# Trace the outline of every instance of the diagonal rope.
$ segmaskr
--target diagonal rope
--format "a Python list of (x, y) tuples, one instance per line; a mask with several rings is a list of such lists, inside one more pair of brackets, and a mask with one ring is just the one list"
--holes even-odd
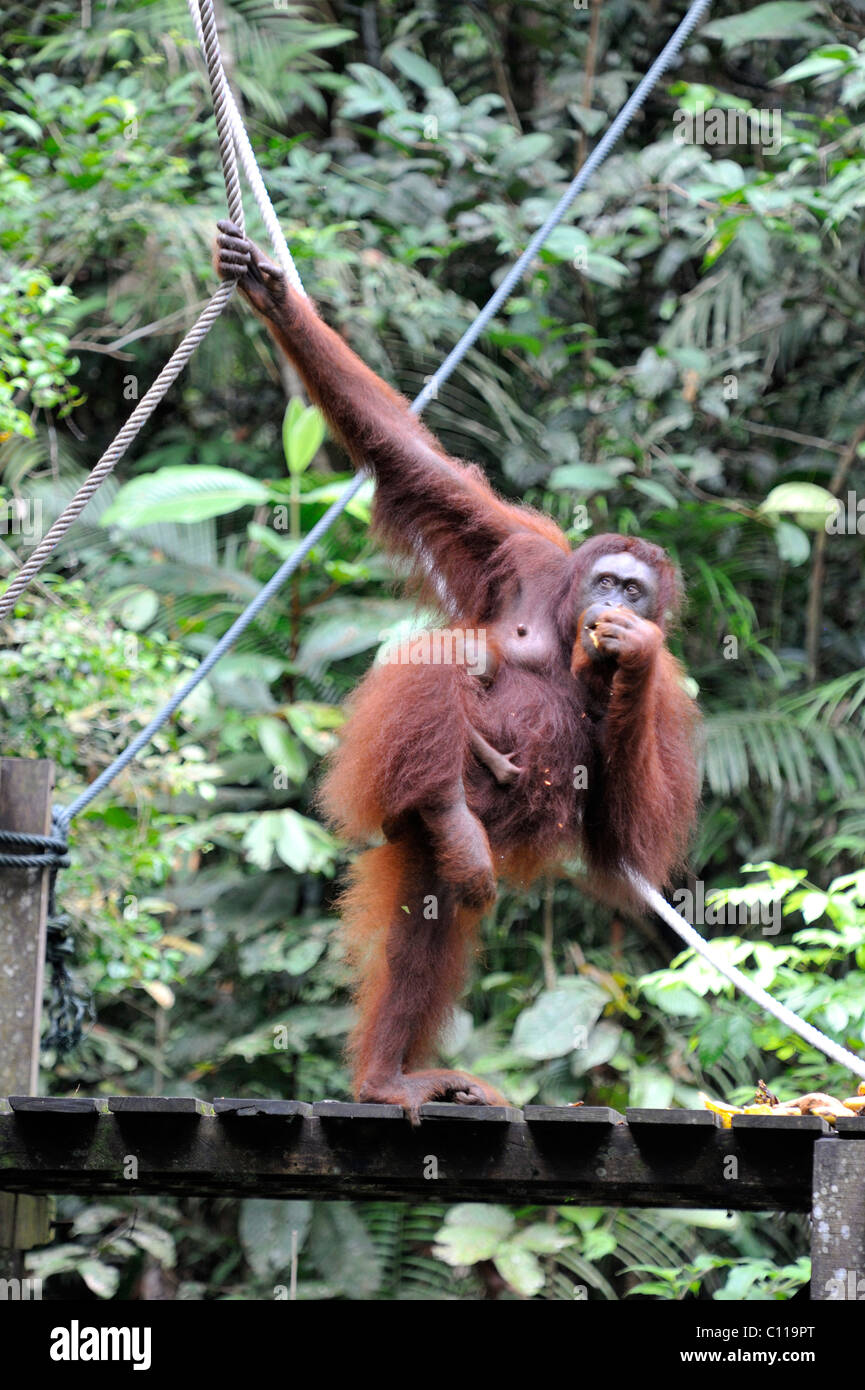
[(550, 214), (535, 234), (473, 323), (425, 386), (412, 405), (414, 412), (419, 413), (453, 371), (511, 294), (538, 252), (584, 188), (593, 174), (604, 162), (696, 26), (709, 8), (711, 0), (695, 0), (670, 39), (619, 112), (597, 145), (590, 154)]
[[(231, 281), (223, 281), (196, 322), (187, 334), (76, 493), (17, 572), (0, 598), (0, 621), (5, 620), (13, 610), (18, 599), (48, 560), (56, 547), (122, 457), (188, 362), (233, 294), (236, 285)], [(219, 54), (212, 0), (201, 0), (205, 50), (216, 118), (227, 203), (232, 220), (243, 226), (243, 215), (239, 180), (235, 158), (230, 116), (225, 94), (227, 88)]]
[(49, 559), (55, 548), (90, 501), (104, 480), (111, 472), (185, 366), (234, 292), (234, 282), (224, 281), (203, 312), (133, 411), (111, 444), (101, 457), (84, 482), (11, 581), (0, 599), (0, 622), (8, 617), (20, 596)]
[(642, 900), (694, 950), (706, 959), (737, 988), (761, 1008), (773, 1016), (786, 1027), (830, 1058), (865, 1080), (865, 1059), (857, 1056), (822, 1033), (745, 976), (737, 967), (723, 960), (691, 925), (669, 905), (651, 884), (634, 869), (626, 869), (626, 876)]

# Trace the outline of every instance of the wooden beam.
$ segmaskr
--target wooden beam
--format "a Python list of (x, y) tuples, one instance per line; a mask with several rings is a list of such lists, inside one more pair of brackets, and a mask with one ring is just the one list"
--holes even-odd
[[(4, 1187), (20, 1192), (137, 1193), (453, 1201), (567, 1203), (613, 1206), (708, 1207), (744, 1210), (810, 1210), (814, 1144), (865, 1151), (858, 1136), (832, 1137), (826, 1122), (811, 1116), (790, 1119), (783, 1125), (718, 1127), (706, 1113), (634, 1111), (634, 1124), (609, 1109), (529, 1107), (525, 1111), (438, 1105), (423, 1108), (421, 1125), (413, 1129), (398, 1107), (324, 1102), (315, 1104), (251, 1099), (207, 1101), (149, 1098), (131, 1108), (112, 1098), (13, 1098), (0, 1102), (0, 1171)], [(854, 1133), (865, 1134), (865, 1120)]]
[[(0, 868), (0, 1094), (21, 1091), (37, 1094), (44, 970), (49, 871)], [(45, 836), (50, 833), (55, 768), (51, 761), (2, 758), (0, 762), (0, 829)], [(49, 1242), (53, 1202), (50, 1198), (0, 1191), (0, 1248), (11, 1252), (6, 1262), (12, 1276), (22, 1273), (21, 1251)]]
[[(47, 870), (0, 869), (0, 1075), (0, 1094), (21, 1093), (36, 1094), (37, 1088), (49, 874)], [(0, 762), (0, 829), (45, 836), (50, 833), (54, 769), (52, 761), (3, 758)]]
[(845, 1136), (849, 1132), (845, 1127), (841, 1141), (819, 1141), (815, 1147), (812, 1216), (812, 1257), (811, 1298), (816, 1301), (865, 1301), (865, 1143), (861, 1140), (850, 1142)]

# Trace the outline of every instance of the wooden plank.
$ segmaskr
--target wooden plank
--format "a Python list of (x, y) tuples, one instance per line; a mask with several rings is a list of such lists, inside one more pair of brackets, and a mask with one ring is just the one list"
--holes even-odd
[[(37, 1085), (45, 951), (45, 928), (49, 878), (47, 870), (0, 869), (0, 998), (0, 1094), (36, 1093)], [(0, 829), (45, 836), (50, 833), (54, 770), (52, 761), (2, 758), (0, 762)]]
[[(467, 1105), (433, 1102), (420, 1106), (420, 1120), (447, 1120), (462, 1123), (505, 1123), (522, 1122), (523, 1116), (522, 1111), (513, 1107)], [(324, 1120), (368, 1121), (374, 1119), (406, 1121), (406, 1114), (401, 1106), (387, 1104), (322, 1101), (314, 1104), (312, 1108), (314, 1114)]]
[(448, 1121), (460, 1123), (487, 1123), (498, 1124), (523, 1122), (523, 1112), (519, 1109), (508, 1106), (463, 1105), (455, 1103), (431, 1102), (420, 1106), (420, 1121), (429, 1120)]
[(815, 1146), (813, 1179), (811, 1299), (817, 1301), (865, 1301), (865, 1145), (831, 1137), (818, 1140)]
[(662, 1126), (687, 1130), (697, 1128), (715, 1129), (721, 1127), (720, 1118), (715, 1114), (707, 1110), (701, 1110), (638, 1108), (628, 1107), (626, 1111), (627, 1122), (633, 1128)]
[(776, 1116), (768, 1115), (734, 1115), (732, 1119), (733, 1129), (756, 1135), (762, 1133), (766, 1134), (779, 1131), (816, 1137), (832, 1133), (832, 1128), (823, 1117), (814, 1115), (794, 1116)]
[(354, 1103), (326, 1100), (313, 1104), (313, 1114), (320, 1119), (329, 1121), (338, 1120), (360, 1121), (379, 1120), (394, 1120), (405, 1121), (406, 1117), (403, 1107), (396, 1105), (373, 1103)]
[[(397, 1107), (385, 1107), (384, 1118), (369, 1113), (379, 1107), (348, 1107), (348, 1115), (333, 1115), (333, 1101), (276, 1127), (275, 1117), (241, 1123), (229, 1116), (177, 1114), (136, 1127), (135, 1150), (138, 1166), (135, 1180), (123, 1177), (129, 1152), (129, 1117), (112, 1113), (14, 1111), (0, 1116), (0, 1171), (5, 1188), (22, 1192), (137, 1193), (404, 1200), (560, 1203), (612, 1206), (712, 1207), (746, 1210), (809, 1210), (812, 1163), (815, 1133), (804, 1129), (792, 1143), (790, 1131), (743, 1132), (688, 1126), (631, 1127), (626, 1124), (449, 1122), (439, 1119), (412, 1127)], [(833, 1143), (865, 1154), (865, 1146), (834, 1138)], [(729, 1181), (730, 1160), (738, 1161), (738, 1181)]]
[(838, 1134), (848, 1138), (865, 1138), (865, 1114), (854, 1117), (841, 1116), (836, 1119), (834, 1126)]
[(525, 1107), (524, 1113), (526, 1121), (531, 1124), (541, 1123), (574, 1124), (589, 1126), (606, 1126), (626, 1123), (624, 1116), (612, 1108), (589, 1106), (560, 1106), (530, 1105)]
[(265, 1117), (286, 1120), (296, 1120), (304, 1116), (311, 1116), (313, 1112), (312, 1104), (290, 1100), (243, 1098), (221, 1098), (213, 1100), (214, 1114), (224, 1118), (240, 1118)]
[(107, 1107), (110, 1112), (127, 1116), (172, 1117), (183, 1115), (197, 1115), (214, 1114), (213, 1107), (208, 1103), (192, 1097), (166, 1097), (119, 1096), (108, 1098)]
[[(23, 1091), (35, 1094), (37, 1089), (43, 991), (49, 870), (0, 869), (0, 1085), (0, 1094)], [(0, 828), (27, 834), (45, 835), (50, 833), (54, 770), (52, 761), (2, 758), (0, 762)], [(51, 1240), (50, 1223), (54, 1199), (0, 1191), (0, 1247), (20, 1252)], [(6, 1262), (10, 1271), (19, 1269), (21, 1256), (12, 1254)]]
[(0, 1249), (23, 1251), (49, 1243), (52, 1238), (51, 1223), (54, 1215), (55, 1203), (52, 1197), (41, 1196), (37, 1197), (28, 1194), (11, 1192), (0, 1194), (5, 1200), (0, 1203)]
[(46, 1097), (10, 1095), (8, 1099), (12, 1111), (20, 1115), (50, 1117), (60, 1115), (92, 1115), (105, 1112), (107, 1108), (106, 1102), (100, 1099), (84, 1097)]

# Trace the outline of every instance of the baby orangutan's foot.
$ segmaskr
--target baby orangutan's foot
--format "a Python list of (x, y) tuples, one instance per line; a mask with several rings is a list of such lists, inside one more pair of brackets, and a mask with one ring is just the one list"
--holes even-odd
[(420, 1124), (420, 1108), (423, 1104), (435, 1101), (456, 1103), (466, 1105), (506, 1105), (507, 1101), (497, 1090), (469, 1074), (461, 1071), (439, 1069), (404, 1073), (399, 1071), (389, 1078), (365, 1081), (358, 1087), (358, 1100), (362, 1103), (380, 1103), (401, 1105), (413, 1125)]

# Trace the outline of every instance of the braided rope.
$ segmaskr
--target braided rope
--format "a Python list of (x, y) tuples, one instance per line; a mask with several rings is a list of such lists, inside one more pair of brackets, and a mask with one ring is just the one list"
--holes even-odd
[[(256, 160), (252, 146), (234, 97), (223, 70), (223, 93), (237, 153), (245, 175), (259, 209), (276, 257), (289, 282), (295, 290), (305, 295), (305, 291)], [(188, 7), (200, 45), (204, 51), (205, 39), (201, 16), (197, 0), (187, 0)]]
[(208, 305), (133, 411), (111, 444), (101, 457), (84, 482), (11, 581), (0, 599), (0, 622), (8, 617), (20, 596), (49, 559), (55, 548), (90, 501), (104, 480), (109, 475), (183, 369), (233, 293), (235, 287), (233, 282), (224, 280)]
[(232, 221), (243, 231), (244, 227), (242, 200), (234, 148), (228, 86), (221, 57), (214, 10), (212, 0), (200, 0), (200, 38), (208, 70), (208, 74), (217, 129), (219, 150), (226, 187), (228, 209)]
[(67, 867), (69, 863), (68, 850), (64, 830), (61, 835), (47, 836), (8, 830), (0, 830), (0, 846), (4, 847), (0, 855), (0, 868), (23, 869), (38, 869)]

